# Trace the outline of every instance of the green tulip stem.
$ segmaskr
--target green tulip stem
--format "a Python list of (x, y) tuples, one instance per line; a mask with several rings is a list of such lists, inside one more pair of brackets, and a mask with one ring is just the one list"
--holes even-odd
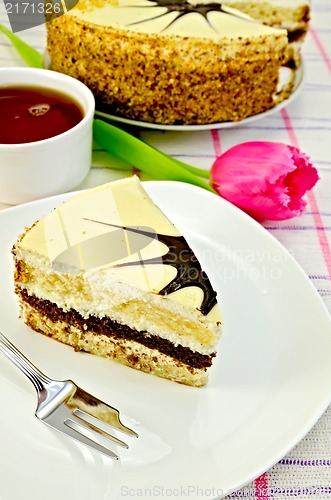
[(172, 158), (172, 160), (178, 164), (180, 166), (184, 168), (193, 174), (198, 176), (209, 180), (210, 178), (210, 172), (207, 170), (201, 169), (197, 167), (192, 166), (181, 161), (175, 158)]
[(166, 155), (128, 133), (110, 124), (98, 119), (94, 120), (93, 129), (94, 139), (99, 146), (107, 150), (115, 156), (134, 166), (151, 177), (158, 180), (173, 180), (185, 182), (198, 186), (215, 193), (213, 189), (209, 184), (194, 173), (195, 167), (190, 170), (185, 167), (183, 163)]

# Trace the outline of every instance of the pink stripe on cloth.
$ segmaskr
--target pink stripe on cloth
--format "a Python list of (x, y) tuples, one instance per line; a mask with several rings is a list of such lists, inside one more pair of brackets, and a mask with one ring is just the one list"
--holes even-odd
[[(313, 214), (312, 215), (314, 221), (315, 227), (318, 237), (319, 242), (323, 256), (330, 279), (331, 279), (331, 250), (330, 246), (328, 242), (327, 236), (316, 198), (313, 192), (311, 190), (308, 194), (308, 200)], [(288, 133), (291, 144), (295, 147), (299, 147), (297, 138), (289, 116), (286, 109), (282, 109), (281, 114), (284, 121), (285, 126)]]
[(311, 27), (310, 28), (310, 32), (314, 40), (315, 44), (316, 44), (323, 59), (328, 67), (328, 68), (331, 73), (331, 61), (325, 48), (315, 30)]
[(322, 218), (319, 211), (317, 203), (316, 198), (311, 190), (308, 194), (309, 203), (313, 212), (313, 217), (316, 228), (318, 235), (319, 241), (322, 251), (325, 262), (330, 280), (331, 278), (331, 251), (330, 246), (328, 242), (326, 233), (324, 229)]
[(264, 473), (256, 479), (254, 483), (255, 489), (255, 496), (256, 500), (269, 500), (268, 482), (266, 473)]
[(213, 145), (215, 153), (216, 158), (220, 156), (222, 153), (220, 137), (218, 130), (212, 130), (211, 132)]
[(292, 146), (299, 148), (298, 142), (291, 121), (287, 112), (284, 108), (280, 112), (285, 125), (286, 130), (289, 136), (290, 141)]

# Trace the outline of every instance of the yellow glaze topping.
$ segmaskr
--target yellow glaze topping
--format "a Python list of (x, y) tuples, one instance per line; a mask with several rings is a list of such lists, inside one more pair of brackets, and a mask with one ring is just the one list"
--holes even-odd
[[(206, 316), (216, 306), (215, 294), (208, 279), (196, 262), (196, 257), (174, 225), (168, 220), (144, 190), (138, 178), (136, 176), (103, 185), (78, 195), (62, 204), (34, 225), (23, 237), (20, 246), (22, 250), (32, 251), (50, 260), (53, 272), (57, 273), (76, 274), (85, 273), (87, 278), (93, 281), (96, 272), (103, 276), (111, 275), (113, 279), (120, 283), (126, 283), (135, 288), (164, 295), (181, 304), (196, 309), (201, 309)], [(190, 278), (191, 265), (187, 255), (192, 257), (194, 281)], [(185, 250), (185, 260), (181, 257)]]
[(216, 39), (261, 36), (285, 31), (266, 26), (240, 11), (227, 6), (222, 2), (201, 0), (197, 3), (189, 0), (80, 0), (75, 8), (68, 13), (90, 23), (149, 34), (155, 34)]

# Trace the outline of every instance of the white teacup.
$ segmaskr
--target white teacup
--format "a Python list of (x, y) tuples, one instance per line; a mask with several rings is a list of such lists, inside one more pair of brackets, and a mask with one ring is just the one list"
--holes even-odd
[(17, 204), (68, 191), (77, 186), (87, 175), (91, 166), (92, 134), (92, 127), (95, 105), (93, 94), (83, 83), (69, 76), (49, 70), (17, 67), (18, 68), (0, 68), (0, 87), (34, 87), (48, 89), (65, 94), (80, 106), (83, 112), (83, 119), (72, 128), (58, 135), (42, 140), (17, 144), (0, 144), (0, 203)]

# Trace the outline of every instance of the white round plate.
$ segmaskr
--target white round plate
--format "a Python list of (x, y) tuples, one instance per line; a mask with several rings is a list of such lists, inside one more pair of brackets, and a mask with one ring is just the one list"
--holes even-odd
[(116, 463), (42, 424), (34, 416), (36, 397), (31, 383), (3, 356), (0, 361), (0, 440), (1, 498), (13, 500), (59, 500), (121, 500), (125, 498), (187, 498), (195, 500), (220, 498), (251, 481), (279, 460), (304, 437), (329, 404), (331, 397), (331, 321), (327, 311), (314, 287), (291, 255), (260, 225), (220, 197), (191, 185), (166, 181), (145, 183), (145, 187), (158, 205), (180, 229), (195, 250), (217, 291), (224, 318), (224, 333), (207, 387), (192, 388), (142, 373), (109, 360), (75, 350), (28, 329), (18, 317), (18, 306), (13, 287), (11, 247), (25, 227), (42, 216), (71, 195), (63, 195), (9, 209), (0, 213), (1, 230), (0, 239), (0, 330), (45, 373), (54, 378), (71, 378), (87, 390), (121, 410), (124, 422), (139, 433), (139, 439), (129, 439), (130, 449), (115, 449), (122, 458)]
[(236, 127), (249, 124), (257, 120), (268, 117), (291, 103), (298, 95), (303, 87), (304, 77), (304, 63), (302, 62), (295, 73), (295, 78), (293, 88), (288, 98), (284, 100), (274, 107), (265, 112), (254, 115), (239, 121), (214, 123), (202, 125), (165, 125), (153, 123), (138, 121), (110, 114), (97, 110), (95, 112), (96, 116), (109, 120), (129, 125), (158, 130), (171, 131), (204, 131), (216, 129), (223, 129)]

